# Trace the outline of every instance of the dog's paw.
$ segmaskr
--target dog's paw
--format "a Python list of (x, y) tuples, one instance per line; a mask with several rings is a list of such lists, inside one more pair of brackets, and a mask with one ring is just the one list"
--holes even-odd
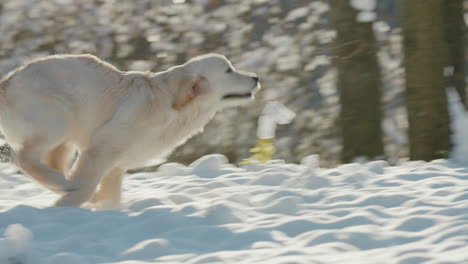
[(70, 192), (65, 194), (54, 203), (54, 206), (57, 207), (80, 207), (80, 206), (82, 202), (75, 196), (78, 196), (77, 192)]
[(94, 211), (109, 210), (118, 210), (122, 207), (121, 206), (120, 202), (111, 200), (91, 201), (92, 200), (88, 201), (81, 206), (83, 208), (89, 209)]
[(45, 186), (52, 191), (59, 194), (64, 195), (68, 193), (74, 192), (79, 190), (79, 188), (75, 186), (74, 187), (70, 181), (66, 181), (66, 183), (63, 183), (59, 185), (57, 184), (49, 185)]
[(54, 206), (59, 207), (79, 207), (84, 203), (90, 199), (95, 191), (94, 188), (90, 188), (89, 186), (79, 186), (82, 188), (71, 188), (72, 191), (70, 191), (66, 193), (59, 198), (54, 205)]

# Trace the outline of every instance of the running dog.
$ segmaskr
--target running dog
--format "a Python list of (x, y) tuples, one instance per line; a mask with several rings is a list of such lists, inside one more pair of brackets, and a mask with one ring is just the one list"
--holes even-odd
[(129, 71), (122, 71), (92, 55), (56, 55), (35, 60), (7, 74), (0, 82), (0, 128), (14, 152), (16, 165), (43, 186), (61, 195), (54, 205), (77, 207), (88, 201), (92, 203), (106, 202), (108, 208), (118, 208), (120, 204), (122, 179), (128, 169), (140, 167), (148, 161), (166, 155), (193, 135), (200, 132), (218, 110), (250, 101), (260, 86), (256, 74), (237, 71), (223, 55), (209, 54), (194, 58), (183, 64), (158, 73)]

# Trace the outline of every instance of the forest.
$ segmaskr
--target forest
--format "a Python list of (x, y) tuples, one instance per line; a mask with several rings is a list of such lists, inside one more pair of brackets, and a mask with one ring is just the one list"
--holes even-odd
[(201, 54), (214, 52), (226, 55), (236, 68), (257, 73), (261, 79), (263, 88), (256, 101), (247, 107), (227, 110), (219, 114), (203, 132), (175, 151), (167, 160), (187, 164), (199, 157), (211, 153), (219, 153), (228, 157), (231, 162), (238, 162), (250, 155), (249, 150), (256, 142), (257, 118), (268, 101), (279, 101), (298, 114), (292, 123), (278, 127), (275, 140), (276, 152), (274, 157), (291, 162), (299, 162), (304, 156), (319, 154), (321, 165), (329, 167), (354, 160), (387, 159), (392, 165), (406, 159), (431, 159), (448, 156), (451, 150), (449, 117), (445, 89), (451, 87), (456, 88), (465, 103), (466, 73), (466, 40), (467, 1), (419, 0), (406, 1), (338, 0), (274, 0), (270, 1), (256, 0), (140, 0), (136, 1), (88, 0), (52, 0), (48, 1), (17, 0), (0, 2), (0, 70), (4, 74), (34, 58), (52, 54), (74, 53), (92, 53), (124, 70), (161, 71)]

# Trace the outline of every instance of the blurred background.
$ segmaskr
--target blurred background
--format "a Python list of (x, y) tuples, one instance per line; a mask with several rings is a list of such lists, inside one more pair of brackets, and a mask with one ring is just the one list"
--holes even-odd
[[(429, 159), (446, 156), (450, 149), (449, 135), (447, 110), (444, 87), (455, 86), (463, 99), (466, 82), (466, 25), (468, 21), (468, 1), (459, 0), (234, 0), (2, 0), (0, 4), (0, 70), (2, 75), (34, 58), (61, 53), (91, 53), (115, 65), (122, 70), (161, 71), (197, 55), (214, 52), (226, 55), (238, 69), (259, 73), (263, 88), (255, 101), (247, 107), (226, 110), (216, 116), (204, 131), (176, 150), (167, 160), (187, 164), (205, 154), (218, 153), (226, 155), (232, 163), (249, 157), (249, 150), (256, 142), (256, 121), (265, 103), (274, 100), (279, 100), (298, 115), (291, 124), (278, 127), (276, 142), (277, 150), (275, 157), (291, 162), (298, 162), (307, 155), (320, 154), (320, 166), (328, 167), (361, 158), (368, 159), (383, 158), (394, 164), (407, 157), (414, 159)], [(420, 149), (417, 144), (427, 147), (434, 145), (432, 149)], [(431, 134), (435, 130), (440, 134)]]

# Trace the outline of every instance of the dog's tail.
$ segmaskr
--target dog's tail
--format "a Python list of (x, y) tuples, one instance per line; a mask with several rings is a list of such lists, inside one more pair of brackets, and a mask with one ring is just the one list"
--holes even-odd
[(7, 143), (2, 140), (3, 142), (3, 143), (0, 147), (0, 161), (1, 163), (5, 163), (12, 162), (14, 159), (14, 153), (11, 148)]
[[(6, 93), (8, 86), (9, 83), (12, 76), (12, 75), (13, 74), (9, 73), (0, 80), (0, 114), (2, 113), (6, 104)], [(1, 119), (1, 115), (0, 117)]]
[[(5, 163), (13, 161), (13, 158), (14, 154), (10, 146), (11, 145), (8, 145), (4, 139), (4, 135), (2, 133), (1, 128), (1, 124), (0, 127), (0, 161), (1, 163)], [(9, 73), (0, 80), (0, 122), (7, 102), (6, 101), (6, 92), (8, 84), (13, 74)]]

